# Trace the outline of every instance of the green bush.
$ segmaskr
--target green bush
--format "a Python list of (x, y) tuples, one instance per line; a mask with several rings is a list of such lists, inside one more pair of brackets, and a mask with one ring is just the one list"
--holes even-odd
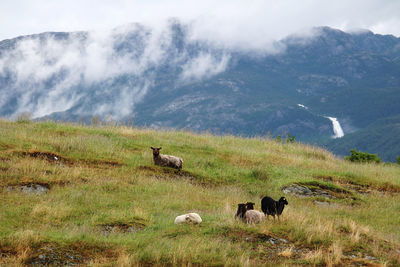
[(397, 159), (396, 159), (398, 164), (400, 164), (400, 156), (398, 156)]
[(295, 136), (291, 136), (289, 133), (287, 134), (286, 143), (295, 143), (296, 141), (295, 140)]
[(286, 139), (282, 139), (284, 138), (279, 135), (275, 138), (275, 141), (279, 143), (283, 143), (284, 142), (289, 143), (293, 143), (297, 142), (295, 140), (295, 136), (291, 136), (289, 133), (286, 135)]
[(353, 150), (350, 150), (350, 156), (346, 156), (345, 159), (354, 162), (364, 162), (362, 163), (371, 162), (380, 163), (381, 161), (381, 159), (375, 154), (365, 153), (367, 152), (356, 151), (355, 149), (351, 149)]

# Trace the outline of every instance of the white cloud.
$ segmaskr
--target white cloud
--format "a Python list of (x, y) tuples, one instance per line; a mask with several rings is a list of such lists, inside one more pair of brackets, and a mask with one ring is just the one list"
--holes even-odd
[(251, 0), (247, 1), (239, 0), (222, 0), (218, 1), (210, 0), (197, 1), (193, 0), (171, 0), (167, 1), (155, 0), (139, 1), (117, 0), (87, 0), (83, 1), (69, 0), (2, 0), (0, 6), (0, 39), (10, 38), (25, 34), (37, 33), (47, 31), (68, 31), (102, 29), (109, 29), (132, 22), (137, 22), (155, 26), (160, 25), (168, 18), (175, 17), (185, 22), (197, 21), (198, 34), (205, 38), (212, 39), (219, 42), (234, 42), (256, 46), (268, 44), (272, 40), (276, 40), (302, 29), (317, 26), (330, 26), (345, 30), (353, 28), (365, 28), (372, 29), (380, 33), (400, 35), (400, 1), (394, 0), (335, 0), (306, 0), (302, 1), (294, 0)]
[[(7, 87), (0, 88), (1, 108), (16, 99), (17, 104), (12, 112), (14, 116), (23, 112), (31, 112), (33, 118), (41, 117), (56, 112), (64, 111), (82, 103), (85, 108), (81, 109), (82, 115), (86, 113), (100, 115), (111, 114), (118, 119), (133, 113), (135, 105), (142, 100), (146, 93), (154, 84), (159, 67), (168, 65), (181, 71), (181, 82), (188, 83), (213, 76), (225, 70), (229, 61), (229, 56), (224, 54), (218, 55), (211, 51), (203, 51), (193, 57), (184, 48), (180, 51), (174, 46), (170, 24), (166, 24), (164, 28), (143, 27), (135, 24), (131, 24), (124, 27), (120, 27), (115, 30), (92, 31), (87, 33), (74, 33), (70, 35), (55, 36), (50, 34), (22, 39), (16, 42), (15, 47), (8, 50), (0, 56), (0, 76), (11, 75), (12, 79), (8, 82)], [(184, 40), (186, 46), (192, 44), (193, 40)], [(124, 79), (123, 83), (113, 79)], [(93, 103), (94, 98), (98, 99)]]
[(180, 78), (183, 82), (187, 82), (198, 81), (204, 78), (208, 78), (220, 73), (224, 71), (227, 67), (230, 57), (229, 55), (224, 54), (218, 57), (213, 55), (209, 53), (202, 52), (196, 57), (192, 59), (185, 64), (184, 64), (182, 68), (183, 70)]

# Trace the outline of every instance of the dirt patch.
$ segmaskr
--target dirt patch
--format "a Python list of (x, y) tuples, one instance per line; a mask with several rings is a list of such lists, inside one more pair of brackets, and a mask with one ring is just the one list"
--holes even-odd
[(84, 163), (84, 164), (89, 166), (90, 167), (104, 168), (115, 167), (120, 167), (125, 165), (126, 164), (117, 161), (107, 160), (78, 160), (77, 163)]
[(351, 252), (343, 254), (342, 263), (351, 266), (383, 266), (379, 264), (378, 263), (378, 258), (365, 254), (358, 252)]
[(110, 249), (97, 247), (87, 244), (78, 242), (67, 246), (62, 247), (56, 244), (42, 244), (40, 247), (33, 250), (25, 261), (24, 263), (27, 265), (38, 266), (78, 266), (83, 265), (87, 262), (96, 258), (96, 256), (100, 256), (108, 258), (115, 258), (115, 253)]
[(5, 190), (8, 192), (21, 192), (29, 194), (34, 194), (38, 195), (47, 193), (50, 189), (50, 185), (46, 183), (20, 183), (22, 184), (9, 185), (5, 186)]
[(269, 235), (261, 233), (254, 233), (241, 230), (232, 230), (228, 231), (223, 234), (224, 236), (230, 238), (233, 242), (242, 241), (253, 243), (268, 243), (272, 245), (283, 245), (285, 244), (290, 245), (292, 242), (280, 237)]
[(30, 157), (32, 158), (44, 160), (52, 164), (60, 165), (65, 166), (72, 166), (76, 165), (76, 162), (67, 158), (51, 152), (33, 151), (17, 151), (15, 153), (24, 157)]
[(10, 158), (0, 156), (0, 161), (5, 162), (11, 161), (10, 160)]
[(140, 222), (136, 222), (124, 223), (117, 222), (115, 223), (100, 224), (99, 226), (103, 234), (108, 235), (114, 233), (130, 233), (137, 232), (143, 230), (146, 226), (145, 224)]
[(125, 165), (126, 164), (116, 161), (109, 160), (93, 159), (80, 159), (76, 160), (67, 158), (57, 154), (51, 152), (33, 151), (24, 151), (19, 153), (23, 156), (29, 156), (29, 157), (42, 159), (54, 164), (66, 165), (68, 166), (85, 165), (91, 167), (101, 168), (118, 167)]
[(381, 185), (373, 184), (359, 183), (357, 182), (348, 180), (344, 178), (339, 177), (327, 176), (313, 176), (316, 178), (324, 181), (331, 182), (341, 186), (347, 190), (350, 190), (360, 194), (366, 194), (377, 193), (375, 194), (384, 193), (400, 193), (400, 187), (392, 184), (387, 183), (379, 184)]
[(111, 248), (95, 246), (87, 243), (80, 242), (64, 245), (63, 246), (58, 244), (46, 242), (23, 248), (19, 247), (1, 246), (0, 249), (0, 266), (14, 266), (18, 265), (29, 266), (82, 266), (93, 260), (101, 258), (105, 260), (110, 260), (115, 261), (117, 254), (115, 250)]
[[(5, 162), (9, 162), (11, 160), (10, 157), (0, 156), (0, 161)], [(8, 155), (7, 153), (6, 155)]]
[(400, 193), (400, 186), (392, 185), (394, 184), (385, 183), (380, 185), (375, 185), (376, 190), (380, 192), (389, 193)]
[(91, 258), (86, 258), (77, 251), (60, 251), (55, 248), (51, 247), (46, 247), (41, 249), (26, 260), (25, 264), (29, 265), (38, 266), (44, 266), (42, 265), (49, 266), (73, 266), (82, 264), (85, 261), (89, 260)]
[(149, 166), (138, 166), (137, 169), (152, 174), (152, 176), (158, 179), (182, 179), (187, 180), (191, 183), (196, 185), (200, 185), (206, 187), (212, 187), (217, 186), (217, 184), (206, 179), (202, 177), (191, 173), (191, 172), (183, 170), (178, 170), (171, 168), (164, 167), (160, 168), (157, 168)]
[(32, 151), (30, 152), (22, 152), (23, 155), (27, 155), (33, 158), (39, 158), (47, 160), (52, 162), (61, 161), (67, 161), (59, 155), (49, 152)]
[[(15, 249), (8, 247), (2, 246), (4, 247), (0, 247), (0, 260), (3, 259), (9, 258), (17, 255), (17, 251)], [(0, 262), (1, 264), (1, 260)]]
[(142, 166), (138, 166), (137, 169), (139, 170), (153, 172), (157, 172), (157, 169), (153, 167), (149, 166), (145, 166), (141, 165)]
[(7, 167), (0, 167), (0, 171), (2, 172), (6, 172), (11, 168)]
[[(229, 230), (222, 234), (224, 238), (227, 238), (233, 242), (244, 242), (248, 244), (255, 250), (259, 253), (259, 257), (263, 262), (266, 258), (269, 261), (278, 262), (286, 258), (293, 258), (291, 259), (301, 258), (302, 256), (310, 251), (310, 249), (303, 247), (296, 246), (293, 242), (284, 238), (261, 233), (254, 233), (241, 230)], [(285, 251), (290, 251), (289, 253), (285, 253)]]

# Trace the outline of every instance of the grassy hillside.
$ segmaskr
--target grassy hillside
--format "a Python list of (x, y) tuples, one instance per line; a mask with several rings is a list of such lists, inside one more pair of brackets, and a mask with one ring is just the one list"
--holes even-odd
[[(328, 152), (318, 148), (299, 144), (281, 144), (269, 139), (247, 139), (225, 136), (199, 135), (187, 132), (159, 131), (121, 127), (91, 127), (63, 124), (0, 121), (0, 265), (66, 265), (71, 264), (100, 266), (179, 265), (239, 265), (243, 266), (282, 265), (383, 265), (394, 266), (400, 264), (400, 168), (396, 165), (353, 164), (336, 158)], [(269, 195), (276, 199), (285, 194), (289, 204), (285, 209), (280, 222), (271, 220), (252, 226), (234, 220), (237, 203), (253, 201), (259, 210), (261, 196)], [(162, 152), (182, 157), (185, 163), (181, 172), (153, 165), (150, 146), (163, 146)], [(304, 185), (316, 192), (323, 189), (331, 198), (321, 196), (301, 197), (283, 193), (282, 188), (291, 184)], [(199, 213), (203, 219), (202, 225), (177, 225), (173, 224), (175, 216), (193, 211)]]

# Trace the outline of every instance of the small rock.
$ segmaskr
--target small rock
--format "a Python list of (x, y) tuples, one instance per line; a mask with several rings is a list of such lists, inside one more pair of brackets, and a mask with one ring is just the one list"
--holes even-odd
[(30, 184), (26, 185), (14, 185), (6, 186), (6, 191), (9, 192), (22, 191), (20, 192), (31, 194), (40, 194), (47, 193), (49, 190), (49, 188), (45, 186), (38, 184)]
[(6, 191), (8, 192), (12, 192), (13, 191), (13, 187), (11, 186), (6, 186)]
[(40, 259), (44, 259), (46, 257), (43, 255), (39, 255), (38, 258)]
[(275, 245), (276, 243), (276, 239), (272, 238), (270, 238), (269, 241), (272, 245)]
[(370, 256), (366, 255), (365, 258), (365, 259), (372, 260), (377, 260), (377, 258)]
[(25, 185), (20, 187), (20, 191), (25, 192), (23, 193), (40, 194), (46, 193), (50, 190), (46, 187), (38, 184), (32, 184), (30, 185)]
[(285, 194), (289, 194), (306, 195), (312, 195), (312, 191), (308, 188), (303, 186), (295, 185), (291, 185), (291, 186), (284, 188), (283, 191)]
[(286, 244), (287, 242), (288, 244), (288, 241), (282, 238), (279, 238), (280, 241)]

